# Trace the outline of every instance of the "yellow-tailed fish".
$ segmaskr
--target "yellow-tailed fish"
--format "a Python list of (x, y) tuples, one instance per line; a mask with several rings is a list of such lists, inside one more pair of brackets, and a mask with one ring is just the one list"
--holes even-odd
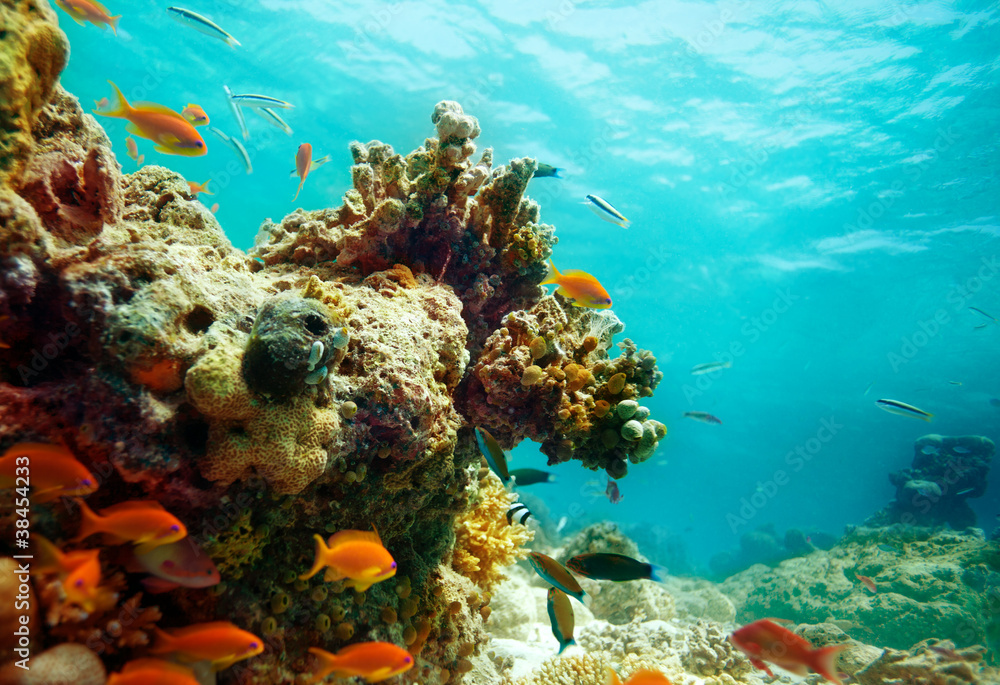
[(596, 195), (590, 194), (585, 197), (589, 201), (592, 211), (604, 220), (627, 229), (629, 226), (630, 221), (607, 201)]
[(198, 132), (181, 114), (157, 103), (137, 102), (134, 107), (128, 103), (117, 86), (113, 82), (109, 81), (114, 90), (115, 102), (108, 111), (95, 110), (94, 113), (103, 116), (126, 119), (128, 123), (126, 129), (134, 135), (151, 140), (157, 144), (154, 149), (163, 153), (187, 156), (201, 156), (207, 153), (207, 146)]
[(572, 300), (573, 306), (601, 309), (611, 308), (612, 304), (611, 297), (595, 277), (588, 273), (578, 270), (570, 270), (560, 273), (550, 259), (550, 271), (540, 285), (554, 284), (558, 286), (556, 292), (562, 296)]
[(194, 29), (204, 34), (221, 40), (227, 43), (229, 46), (234, 48), (241, 45), (234, 37), (209, 19), (201, 15), (189, 10), (177, 7), (168, 7), (167, 11), (173, 19)]
[(570, 602), (566, 594), (556, 587), (550, 587), (547, 594), (547, 610), (550, 620), (552, 631), (559, 644), (559, 655), (570, 645), (575, 645), (574, 630), (575, 616)]
[(137, 145), (134, 138), (129, 135), (126, 139), (126, 146), (128, 155), (133, 161), (137, 161), (139, 155)]
[(167, 511), (157, 501), (129, 501), (120, 503), (102, 510), (99, 515), (94, 512), (81, 500), (75, 499), (81, 510), (81, 520), (80, 529), (74, 542), (80, 541), (94, 534), (101, 533), (109, 535), (117, 542), (131, 542), (136, 545), (136, 552), (142, 554), (152, 550), (159, 546), (180, 540), (188, 534), (183, 523)]
[(893, 414), (915, 418), (928, 422), (932, 420), (933, 414), (929, 413), (914, 406), (898, 401), (890, 399), (881, 399), (876, 401), (876, 405), (888, 412)]
[(491, 469), (500, 479), (505, 485), (510, 482), (511, 478), (508, 467), (507, 460), (507, 453), (501, 448), (499, 444), (489, 431), (481, 427), (477, 427), (475, 431), (477, 442), (481, 452)]
[(176, 654), (183, 660), (189, 662), (210, 661), (215, 671), (222, 670), (239, 661), (255, 656), (263, 651), (263, 641), (255, 635), (241, 629), (226, 620), (197, 624), (174, 630), (166, 631), (154, 628), (158, 640), (149, 653), (156, 655)]
[(55, 0), (55, 4), (79, 24), (84, 26), (87, 21), (103, 30), (110, 25), (113, 31), (117, 35), (117, 24), (122, 15), (111, 16), (109, 11), (96, 0)]

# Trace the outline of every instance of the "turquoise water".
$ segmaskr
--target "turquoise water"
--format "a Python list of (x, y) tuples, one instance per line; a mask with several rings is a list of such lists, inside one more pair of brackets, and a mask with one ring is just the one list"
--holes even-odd
[[(629, 337), (655, 353), (666, 376), (648, 405), (671, 432), (654, 457), (619, 483), (625, 500), (613, 506), (602, 495), (605, 479), (572, 463), (558, 467), (559, 485), (534, 487), (555, 520), (571, 514), (570, 528), (599, 519), (662, 527), (681, 537), (696, 565), (738, 544), (739, 534), (764, 523), (836, 533), (876, 512), (893, 496), (886, 474), (910, 466), (913, 440), (926, 433), (999, 435), (1000, 411), (988, 402), (1000, 396), (999, 327), (968, 307), (1000, 316), (1000, 194), (997, 181), (1000, 15), (995, 2), (853, 2), (593, 3), (537, 0), (499, 3), (192, 2), (183, 6), (209, 16), (243, 43), (235, 49), (169, 19), (165, 3), (107, 3), (122, 18), (118, 36), (59, 17), (73, 49), (62, 83), (88, 107), (118, 83), (129, 100), (152, 100), (179, 110), (190, 101), (204, 106), (216, 128), (238, 135), (222, 90), (268, 94), (296, 104), (284, 117), (295, 131), (289, 137), (248, 112), (254, 173), (247, 176), (228, 148), (208, 134), (209, 155), (198, 159), (161, 155), (139, 139), (147, 163), (166, 165), (197, 182), (211, 178), (220, 221), (236, 246), (248, 249), (261, 222), (295, 210), (336, 206), (350, 184), (348, 142), (378, 138), (405, 154), (434, 133), (429, 114), (440, 99), (458, 100), (482, 125), (479, 147), (493, 146), (497, 163), (525, 155), (565, 169), (565, 179), (534, 179), (528, 194), (542, 203), (542, 220), (557, 227), (556, 265), (590, 271), (608, 288)], [(333, 162), (311, 173), (295, 204), (294, 154), (302, 141)], [(607, 198), (633, 222), (628, 230), (603, 222), (580, 203), (588, 192)], [(881, 397), (904, 401), (936, 414), (931, 424), (882, 412), (873, 402)], [(994, 483), (983, 498), (971, 501), (984, 528), (996, 525), (1000, 488)], [(101, 118), (127, 171), (124, 121)], [(690, 376), (691, 366), (732, 356), (732, 367), (714, 376)], [(532, 444), (517, 448), (514, 467), (544, 465)], [(721, 417), (721, 427), (680, 418), (692, 409)], [(762, 494), (744, 526), (732, 522), (759, 488)], [(788, 482), (771, 488), (779, 469)], [(795, 462), (797, 446), (810, 458)]]

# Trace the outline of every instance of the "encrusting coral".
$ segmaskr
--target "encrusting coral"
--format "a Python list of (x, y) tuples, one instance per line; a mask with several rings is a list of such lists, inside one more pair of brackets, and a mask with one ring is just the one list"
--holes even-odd
[[(533, 438), (553, 462), (574, 459), (618, 477), (649, 456), (666, 431), (639, 404), (661, 378), (653, 357), (627, 340), (614, 360), (606, 353), (622, 324), (609, 312), (583, 311), (540, 288), (556, 239), (525, 192), (537, 165), (529, 158), (494, 167), (489, 148), (473, 161), (479, 123), (454, 102), (440, 102), (431, 116), (438, 135), (404, 157), (378, 141), (352, 144), (352, 186), (337, 209), (298, 211), (265, 226), (249, 255), (235, 248), (180, 175), (153, 164), (123, 176), (103, 130), (55, 80), (65, 61), (66, 42), (49, 7), (29, 2), (0, 8), (5, 24), (18, 29), (0, 53), (0, 166), (0, 450), (23, 441), (62, 443), (98, 480), (86, 504), (96, 511), (132, 500), (155, 500), (184, 523), (193, 542), (217, 561), (222, 583), (145, 595), (127, 549), (101, 547), (101, 602), (89, 616), (64, 601), (57, 577), (41, 575), (32, 580), (48, 623), (35, 634), (39, 650), (73, 640), (119, 662), (141, 654), (155, 625), (165, 628), (225, 618), (263, 637), (269, 650), (220, 674), (220, 682), (290, 683), (310, 668), (308, 646), (336, 650), (355, 641), (383, 639), (407, 646), (418, 662), (399, 682), (457, 683), (476, 670), (490, 610), (488, 591), (531, 534), (504, 518), (511, 499), (491, 475), (480, 480), (473, 426), (494, 427), (505, 445)], [(374, 528), (398, 565), (398, 576), (358, 594), (337, 582), (297, 579), (312, 563), (315, 535)], [(75, 508), (53, 503), (32, 508), (32, 528), (66, 549), (80, 518)], [(0, 534), (11, 533), (13, 517), (1, 517)]]

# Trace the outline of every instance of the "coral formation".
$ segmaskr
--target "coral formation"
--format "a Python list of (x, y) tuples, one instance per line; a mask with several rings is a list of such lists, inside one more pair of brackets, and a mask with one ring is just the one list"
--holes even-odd
[(990, 439), (982, 436), (945, 436), (930, 434), (915, 440), (912, 467), (890, 474), (888, 479), (896, 489), (895, 498), (889, 505), (869, 519), (864, 525), (875, 526), (902, 523), (910, 525), (930, 526), (947, 524), (958, 531), (976, 524), (976, 515), (966, 500), (984, 496), (986, 489), (990, 462), (995, 452), (995, 445)]
[(501, 569), (528, 555), (523, 545), (534, 538), (534, 532), (526, 526), (508, 523), (506, 516), (507, 510), (516, 498), (509, 494), (498, 478), (488, 473), (480, 482), (478, 497), (468, 511), (458, 518), (455, 529), (456, 538), (452, 560), (454, 569), (486, 590), (490, 590), (499, 582), (506, 578)]
[[(775, 616), (801, 623), (823, 623), (833, 619), (851, 622), (850, 636), (869, 642), (902, 650), (930, 636), (953, 638), (961, 648), (981, 643), (994, 648), (1000, 638), (1000, 625), (990, 597), (1000, 585), (1000, 554), (975, 528), (962, 532), (898, 526), (890, 528), (855, 528), (830, 552), (818, 551), (808, 556), (786, 560), (773, 569), (757, 565), (726, 580), (720, 587), (734, 602), (740, 623)], [(863, 575), (873, 579), (878, 593), (870, 594), (856, 578)], [(883, 551), (879, 545), (894, 551)]]
[(745, 532), (740, 537), (738, 549), (718, 553), (711, 558), (709, 564), (714, 577), (720, 580), (757, 564), (775, 565), (786, 559), (807, 555), (818, 549), (829, 550), (837, 541), (835, 537), (826, 533), (814, 531), (807, 536), (803, 531), (796, 529), (788, 529), (783, 536), (778, 534), (773, 524), (766, 524)]
[(89, 648), (79, 644), (65, 643), (58, 645), (32, 657), (29, 668), (23, 669), (12, 663), (0, 670), (0, 685), (104, 685), (106, 680), (106, 671), (101, 659)]
[(687, 639), (687, 653), (684, 658), (684, 664), (688, 671), (703, 676), (717, 676), (725, 673), (731, 676), (738, 677), (745, 675), (752, 670), (751, 664), (744, 654), (734, 647), (728, 639), (728, 633), (719, 624), (699, 620), (690, 630)]
[(925, 641), (906, 651), (886, 649), (882, 655), (865, 668), (854, 674), (859, 685), (879, 685), (897, 682), (912, 682), (924, 685), (961, 685), (968, 683), (979, 685), (998, 682), (1000, 671), (991, 668), (981, 669), (982, 649), (971, 648), (956, 650), (954, 645), (948, 641), (933, 643)]

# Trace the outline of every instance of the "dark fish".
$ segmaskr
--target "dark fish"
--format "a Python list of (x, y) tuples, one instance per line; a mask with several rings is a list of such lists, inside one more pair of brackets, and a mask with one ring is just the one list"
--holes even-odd
[(542, 553), (533, 552), (528, 554), (528, 561), (536, 572), (545, 580), (555, 587), (582, 602), (585, 593), (579, 583), (569, 572), (565, 567), (554, 559)]
[(666, 569), (657, 565), (641, 562), (625, 555), (610, 553), (585, 553), (570, 558), (567, 562), (567, 567), (579, 575), (593, 579), (617, 581), (628, 581), (640, 579), (648, 579), (663, 583), (666, 578)]
[(548, 177), (561, 178), (560, 173), (562, 169), (543, 163), (539, 162), (536, 170), (533, 175), (533, 177)]
[(684, 417), (694, 419), (704, 423), (715, 424), (721, 425), (723, 421), (708, 412), (696, 411), (690, 411), (683, 414)]
[(533, 515), (528, 508), (523, 504), (519, 502), (512, 503), (507, 511), (506, 516), (509, 526), (516, 522), (522, 525), (526, 525), (527, 520)]
[(575, 645), (574, 635), (575, 619), (573, 610), (566, 593), (554, 586), (548, 589), (547, 600), (547, 609), (553, 633), (560, 646), (558, 653), (561, 654), (567, 646)]
[(916, 407), (900, 401), (889, 399), (881, 399), (876, 401), (876, 405), (880, 408), (890, 413), (898, 415), (912, 417), (929, 422), (934, 418), (932, 414)]
[(507, 463), (507, 455), (493, 436), (485, 428), (477, 427), (475, 431), (479, 447), (488, 464), (493, 471), (501, 480), (506, 485), (510, 480), (510, 475)]
[(556, 474), (538, 469), (526, 468), (511, 470), (510, 475), (515, 478), (517, 486), (525, 486), (543, 483), (552, 483), (556, 481)]

